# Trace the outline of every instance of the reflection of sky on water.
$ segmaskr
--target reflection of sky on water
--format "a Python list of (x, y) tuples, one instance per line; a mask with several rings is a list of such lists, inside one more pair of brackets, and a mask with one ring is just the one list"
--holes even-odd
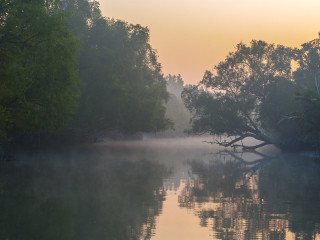
[[(202, 143), (208, 137), (195, 137), (183, 139), (148, 139), (141, 141), (113, 142), (78, 148), (51, 150), (20, 154), (18, 161), (2, 164), (0, 179), (0, 239), (31, 239), (113, 239), (126, 240), (145, 239), (162, 240), (191, 239), (320, 239), (320, 163), (311, 159), (303, 159), (296, 155), (283, 155), (265, 148), (263, 154), (249, 153), (228, 153), (213, 145)], [(272, 156), (269, 160), (264, 160), (264, 155)]]
[[(320, 200), (320, 184), (319, 180), (320, 166), (316, 161), (309, 159), (303, 159), (296, 155), (279, 156), (265, 161), (261, 155), (253, 153), (243, 154), (237, 152), (236, 157), (219, 153), (211, 155), (211, 160), (198, 158), (190, 162), (184, 171), (189, 173), (180, 176), (180, 182), (173, 178), (166, 185), (170, 193), (174, 190), (176, 203), (168, 206), (164, 203), (164, 215), (174, 213), (180, 206), (180, 211), (184, 210), (184, 218), (191, 219), (199, 218), (198, 223), (204, 229), (196, 231), (199, 235), (195, 238), (188, 234), (188, 239), (320, 239)], [(173, 214), (174, 222), (168, 225), (161, 215), (157, 224), (160, 235), (169, 232), (174, 233), (175, 228), (179, 228), (182, 214)], [(241, 157), (249, 162), (239, 162)], [(191, 226), (186, 226), (181, 230), (193, 228)], [(161, 239), (157, 234), (155, 239)], [(174, 238), (161, 238), (165, 239), (176, 239)], [(299, 200), (302, 196), (306, 197)], [(177, 178), (180, 175), (176, 173)]]

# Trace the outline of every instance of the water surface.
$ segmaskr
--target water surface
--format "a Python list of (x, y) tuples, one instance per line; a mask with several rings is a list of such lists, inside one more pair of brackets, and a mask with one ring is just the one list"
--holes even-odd
[(147, 139), (142, 141), (114, 142), (82, 147), (47, 150), (20, 153), (16, 162), (1, 163), (0, 186), (0, 240), (74, 239), (81, 240), (130, 240), (141, 239), (164, 240), (249, 239), (320, 239), (320, 165), (318, 161), (295, 154), (283, 154), (266, 149), (259, 155), (226, 152), (216, 146), (203, 143), (208, 138), (199, 137), (180, 139)]

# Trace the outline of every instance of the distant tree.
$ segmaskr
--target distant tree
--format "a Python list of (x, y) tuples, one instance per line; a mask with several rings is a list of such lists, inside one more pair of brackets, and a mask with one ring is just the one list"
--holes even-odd
[(166, 136), (179, 136), (184, 135), (189, 130), (190, 126), (190, 120), (191, 116), (189, 110), (185, 106), (181, 97), (182, 92), (184, 88), (184, 82), (180, 74), (178, 75), (174, 75), (168, 74), (165, 78), (167, 85), (167, 90), (169, 94), (169, 99), (166, 105), (166, 115), (173, 123), (173, 128), (168, 130), (163, 134)]
[(180, 74), (176, 75), (172, 75), (170, 74), (165, 77), (167, 85), (167, 89), (169, 93), (175, 94), (177, 97), (181, 98), (181, 94), (184, 88), (184, 82)]
[(65, 15), (61, 13), (53, 13), (53, 9), (57, 6), (57, 1), (31, 0), (27, 1), (17, 0), (5, 0), (0, 2), (0, 116), (0, 138), (3, 140), (14, 135), (29, 135), (45, 133), (60, 129), (68, 124), (76, 108), (78, 96), (78, 81), (76, 69), (76, 52), (79, 44), (69, 31)]

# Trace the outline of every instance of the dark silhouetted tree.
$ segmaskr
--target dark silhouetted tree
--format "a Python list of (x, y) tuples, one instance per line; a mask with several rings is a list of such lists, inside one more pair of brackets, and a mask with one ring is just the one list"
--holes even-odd
[[(314, 147), (306, 137), (306, 132), (301, 127), (301, 122), (289, 117), (292, 113), (308, 109), (296, 100), (296, 94), (299, 90), (300, 81), (307, 82), (299, 79), (301, 75), (314, 82), (314, 71), (320, 71), (315, 61), (319, 61), (319, 55), (315, 55), (313, 51), (306, 50), (307, 44), (301, 50), (293, 49), (282, 46), (277, 46), (261, 41), (252, 41), (250, 45), (238, 44), (235, 52), (229, 54), (227, 58), (215, 67), (215, 72), (206, 72), (203, 79), (198, 86), (189, 86), (183, 94), (186, 106), (194, 113), (193, 126), (193, 132), (225, 135), (236, 137), (230, 140), (217, 141), (224, 146), (239, 146), (239, 142), (249, 136), (263, 142), (255, 146), (244, 146), (248, 148), (255, 148), (270, 144), (274, 144), (281, 148), (289, 150), (296, 150)], [(294, 73), (292, 65), (298, 59), (299, 67)], [(314, 70), (306, 70), (310, 76), (308, 78), (304, 65)], [(312, 54), (313, 61), (309, 60)]]

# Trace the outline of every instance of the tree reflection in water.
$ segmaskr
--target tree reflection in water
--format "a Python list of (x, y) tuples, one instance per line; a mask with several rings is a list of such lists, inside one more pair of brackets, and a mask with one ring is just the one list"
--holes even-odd
[(155, 227), (155, 218), (161, 211), (164, 194), (162, 187), (162, 179), (166, 173), (164, 167), (148, 161), (126, 161), (114, 160), (102, 161), (92, 159), (88, 161), (78, 161), (69, 164), (65, 162), (49, 162), (26, 165), (14, 164), (2, 166), (0, 177), (0, 239), (16, 240), (33, 240), (42, 239), (51, 240), (75, 239), (79, 240), (86, 239), (114, 239), (121, 240), (150, 239)]
[(309, 159), (304, 159), (296, 155), (287, 155), (269, 159), (262, 158), (257, 161), (246, 162), (239, 155), (232, 153), (214, 155), (212, 161), (206, 162), (194, 161), (190, 163), (192, 172), (191, 177), (179, 197), (180, 206), (192, 209), (199, 217), (201, 226), (212, 228), (214, 236), (219, 239), (315, 239), (320, 232), (320, 161)]

